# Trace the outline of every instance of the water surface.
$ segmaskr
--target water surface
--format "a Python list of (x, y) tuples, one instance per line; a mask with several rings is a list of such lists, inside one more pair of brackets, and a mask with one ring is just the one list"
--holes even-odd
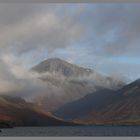
[(140, 136), (140, 126), (72, 126), (64, 126), (60, 127), (18, 127), (7, 129), (2, 129), (2, 132), (0, 132), (0, 136)]

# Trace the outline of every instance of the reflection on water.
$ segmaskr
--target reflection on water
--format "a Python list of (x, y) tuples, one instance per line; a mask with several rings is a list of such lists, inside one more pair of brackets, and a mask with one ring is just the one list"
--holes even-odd
[(62, 127), (18, 127), (10, 129), (2, 129), (2, 132), (0, 132), (0, 136), (140, 136), (140, 126), (76, 126), (72, 127), (70, 126), (64, 127), (64, 126)]

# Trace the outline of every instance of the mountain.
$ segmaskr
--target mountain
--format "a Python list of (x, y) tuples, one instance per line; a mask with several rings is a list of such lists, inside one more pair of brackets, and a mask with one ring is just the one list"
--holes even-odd
[(42, 109), (35, 105), (31, 103), (26, 102), (26, 101), (21, 98), (17, 97), (14, 97), (2, 95), (0, 97), (0, 127), (9, 127), (13, 125), (14, 126), (54, 126), (61, 125), (59, 126), (68, 125), (76, 125), (75, 123), (63, 121), (63, 120), (58, 118), (54, 116), (49, 112), (46, 112), (42, 110)]
[[(58, 109), (53, 112), (55, 115), (65, 119), (70, 120), (77, 118), (80, 118), (87, 115), (88, 114), (94, 111), (97, 111), (105, 106), (105, 104), (106, 104), (110, 103), (112, 99), (114, 98), (114, 94), (111, 93), (114, 91), (107, 89), (103, 89), (101, 90), (91, 94), (87, 95), (84, 97), (78, 100), (65, 104)], [(110, 98), (111, 100), (109, 100)]]
[(136, 124), (140, 124), (140, 79), (129, 84), (118, 90), (114, 91), (106, 89), (104, 89), (93, 94), (90, 94), (76, 101), (64, 105), (58, 109), (59, 110), (54, 111), (55, 115), (68, 120), (74, 120), (78, 122), (89, 124)]
[(36, 73), (39, 75), (38, 78), (45, 82), (47, 87), (48, 84), (48, 89), (44, 95), (38, 96), (35, 101), (38, 104), (42, 107), (48, 111), (51, 111), (56, 109), (64, 104), (81, 98), (89, 94), (97, 91), (103, 88), (112, 89), (117, 89), (121, 87), (125, 83), (121, 81), (113, 78), (105, 76), (93, 70), (85, 68), (83, 68), (65, 61), (58, 58), (51, 58), (46, 60), (45, 60), (32, 68), (31, 67), (31, 71)]
[(71, 64), (65, 61), (58, 58), (53, 58), (45, 60), (36, 66), (32, 68), (32, 70), (37, 72), (42, 73), (49, 72), (53, 74), (53, 73), (56, 74), (62, 75), (66, 77), (74, 77), (87, 75), (87, 76), (94, 73), (94, 71), (90, 69), (83, 68), (73, 64)]

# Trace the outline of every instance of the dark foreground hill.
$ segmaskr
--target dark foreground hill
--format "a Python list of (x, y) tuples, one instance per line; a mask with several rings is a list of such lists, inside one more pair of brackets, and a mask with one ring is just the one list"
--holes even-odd
[(79, 100), (66, 104), (58, 110), (54, 111), (55, 115), (56, 115), (65, 119), (70, 120), (76, 120), (76, 121), (88, 124), (136, 124), (140, 125), (140, 80), (138, 80), (125, 86), (119, 90), (115, 91), (109, 90), (107, 89), (101, 90), (95, 93), (91, 94), (90, 94)]
[(77, 125), (71, 122), (67, 122), (55, 117), (51, 113), (47, 112), (46, 112), (42, 110), (37, 106), (31, 103), (29, 103), (24, 100), (20, 98), (7, 96), (0, 96), (0, 127), (4, 127), (19, 126), (56, 126), (61, 125), (59, 126), (72, 125)]

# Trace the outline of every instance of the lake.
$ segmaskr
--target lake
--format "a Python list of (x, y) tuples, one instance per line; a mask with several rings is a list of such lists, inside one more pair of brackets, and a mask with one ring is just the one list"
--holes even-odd
[(17, 127), (10, 129), (2, 129), (1, 128), (2, 132), (0, 132), (0, 136), (140, 136), (140, 126), (72, 126), (61, 126), (63, 127), (58, 126), (56, 127)]

